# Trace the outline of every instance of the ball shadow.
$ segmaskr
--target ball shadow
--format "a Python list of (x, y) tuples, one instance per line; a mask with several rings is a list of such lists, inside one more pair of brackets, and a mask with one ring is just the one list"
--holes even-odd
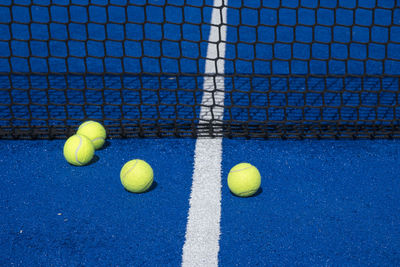
[(109, 147), (111, 144), (108, 140), (106, 140), (102, 147), (97, 150), (100, 151), (101, 151)]
[(96, 155), (94, 155), (92, 159), (88, 164), (87, 164), (83, 166), (88, 166), (93, 164), (99, 161), (100, 158)]
[(159, 184), (155, 181), (153, 181), (152, 185), (148, 188), (150, 189), (147, 189), (144, 193), (152, 191), (156, 189), (158, 185)]
[(261, 194), (263, 191), (262, 187), (260, 187), (254, 195), (250, 197), (255, 197)]

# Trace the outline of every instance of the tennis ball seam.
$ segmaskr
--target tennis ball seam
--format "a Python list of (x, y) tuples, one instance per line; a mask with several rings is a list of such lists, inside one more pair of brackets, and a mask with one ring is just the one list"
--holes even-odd
[(230, 173), (237, 172), (238, 172), (254, 167), (251, 165), (249, 166), (241, 169), (235, 170), (231, 170)]
[(136, 159), (132, 167), (127, 171), (125, 173), (123, 176), (123, 179), (125, 179), (125, 178), (128, 174), (129, 173), (132, 171), (137, 164), (138, 163), (138, 159), (137, 161)]
[(80, 128), (90, 124), (94, 123), (94, 121), (88, 121), (84, 123), (78, 127), (78, 132), (79, 130), (80, 129), (82, 129)]
[(256, 190), (249, 190), (242, 192), (238, 193), (239, 196), (243, 196), (245, 194), (252, 193), (258, 191), (258, 189)]
[(106, 140), (102, 137), (97, 137), (97, 138), (90, 140), (93, 142), (101, 139), (102, 140)]
[(77, 135), (77, 136), (79, 139), (79, 144), (75, 151), (75, 159), (78, 163), (83, 165), (83, 162), (79, 161), (78, 156), (78, 152), (80, 148), (82, 145), (83, 141), (81, 136)]
[(147, 188), (143, 191), (147, 191), (149, 188), (151, 183), (152, 185), (153, 181), (153, 178), (149, 180), (143, 188)]

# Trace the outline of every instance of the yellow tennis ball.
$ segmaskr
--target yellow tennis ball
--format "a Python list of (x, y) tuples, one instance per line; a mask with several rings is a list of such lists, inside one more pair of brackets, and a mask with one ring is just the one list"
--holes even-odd
[(228, 175), (228, 186), (233, 194), (242, 197), (248, 197), (254, 195), (260, 187), (261, 183), (261, 177), (258, 169), (254, 166), (248, 163), (241, 163), (234, 166), (230, 171)]
[(140, 193), (144, 192), (149, 189), (153, 182), (153, 171), (150, 165), (144, 161), (139, 159), (135, 159), (130, 161), (129, 161), (123, 166), (121, 170), (120, 175), (121, 182), (125, 189), (131, 192), (136, 193)]
[(71, 164), (78, 166), (85, 165), (91, 161), (94, 155), (94, 148), (92, 143), (87, 137), (80, 135), (74, 135), (69, 137), (65, 143), (63, 151), (65, 159)]
[(98, 149), (102, 147), (105, 141), (106, 137), (106, 132), (104, 128), (100, 123), (93, 121), (86, 121), (80, 125), (78, 129), (77, 134), (85, 136), (91, 140), (95, 149)]

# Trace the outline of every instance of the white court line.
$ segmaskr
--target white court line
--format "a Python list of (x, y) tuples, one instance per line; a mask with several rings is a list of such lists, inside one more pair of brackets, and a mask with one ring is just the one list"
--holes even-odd
[[(221, 199), (221, 172), (222, 150), (222, 138), (198, 138), (196, 142), (194, 161), (194, 170), (189, 212), (185, 238), (185, 243), (183, 247), (182, 262), (182, 267), (203, 266), (211, 267), (218, 266), (219, 241), (220, 235)], [(216, 131), (218, 130), (218, 124), (223, 120), (224, 88), (224, 66), (227, 14), (227, 0), (214, 0), (214, 6), (212, 13), (211, 25), (207, 53), (207, 58), (205, 66), (205, 73), (212, 74), (221, 74), (221, 76), (209, 77), (205, 77), (203, 87), (204, 91), (202, 99), (200, 114), (200, 122), (208, 122), (212, 120)]]

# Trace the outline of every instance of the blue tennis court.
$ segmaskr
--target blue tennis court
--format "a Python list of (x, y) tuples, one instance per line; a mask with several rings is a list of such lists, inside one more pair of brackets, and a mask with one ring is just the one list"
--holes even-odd
[[(82, 0), (5, 0), (0, 3), (0, 155), (0, 266), (317, 266), (400, 266), (400, 143), (399, 106), (400, 71), (400, 2), (393, 0), (344, 1), (304, 0), (293, 1), (161, 0)], [(99, 121), (107, 129), (107, 140), (88, 165), (79, 167), (68, 164), (63, 155), (63, 147), (67, 138), (74, 134), (81, 123), (89, 120)], [(236, 197), (229, 189), (227, 179), (230, 169), (240, 162), (248, 162), (257, 167), (261, 175), (261, 187), (254, 196), (246, 198)], [(150, 164), (154, 172), (154, 184), (143, 194), (130, 193), (121, 185), (120, 172), (123, 165), (131, 159), (142, 159)]]

